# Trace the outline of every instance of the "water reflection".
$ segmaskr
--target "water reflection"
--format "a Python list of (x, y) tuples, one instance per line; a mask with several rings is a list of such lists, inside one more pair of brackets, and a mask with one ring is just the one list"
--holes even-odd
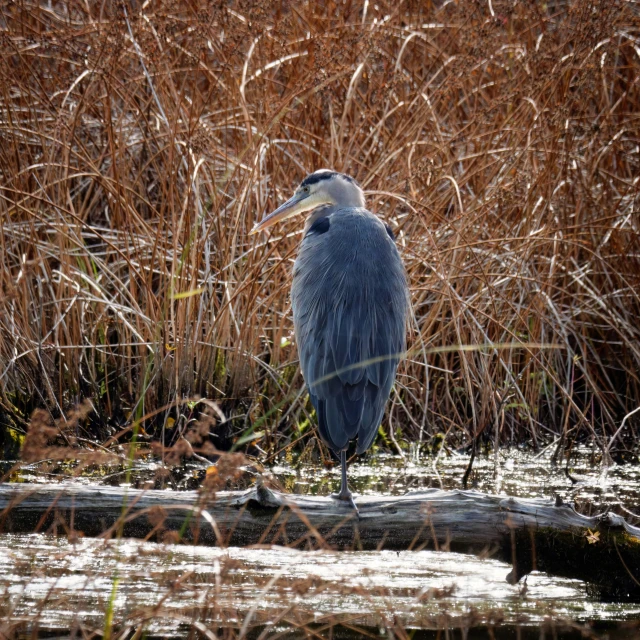
[[(640, 465), (615, 465), (605, 470), (595, 463), (592, 449), (583, 448), (572, 451), (571, 465), (553, 463), (551, 449), (538, 455), (516, 449), (501, 450), (498, 456), (484, 455), (475, 458), (467, 487), (491, 493), (498, 493), (519, 497), (554, 497), (559, 494), (566, 502), (575, 501), (580, 511), (587, 513), (601, 511), (603, 505), (618, 507), (634, 522), (634, 508), (640, 501)], [(407, 491), (433, 487), (449, 489), (462, 488), (462, 479), (471, 457), (453, 452), (443, 453), (436, 457), (427, 457), (418, 462), (395, 455), (379, 454), (362, 457), (350, 465), (349, 481), (356, 493), (399, 495)], [(194, 489), (201, 485), (208, 465), (204, 462), (187, 461), (184, 465), (166, 468), (154, 458), (136, 460), (132, 469), (121, 467), (91, 467), (77, 478), (72, 465), (44, 472), (42, 465), (27, 465), (12, 469), (12, 463), (0, 462), (0, 474), (8, 474), (11, 481), (47, 483), (75, 478), (77, 482), (123, 485), (128, 477), (132, 486), (142, 486), (150, 480), (155, 482), (155, 488), (168, 488), (177, 490)], [(278, 463), (263, 471), (286, 491), (302, 494), (327, 495), (340, 487), (339, 465), (328, 468), (320, 465)], [(233, 488), (242, 489), (253, 485), (257, 470), (249, 469)]]
[[(483, 491), (527, 498), (560, 496), (566, 501), (576, 501), (584, 512), (599, 511), (603, 505), (624, 507), (632, 510), (640, 501), (640, 465), (614, 465), (605, 472), (592, 461), (591, 450), (576, 451), (571, 466), (553, 464), (550, 451), (540, 455), (514, 450), (501, 451), (496, 461), (493, 455), (475, 457), (468, 486)], [(383, 454), (353, 463), (349, 470), (349, 480), (356, 492), (362, 494), (390, 493), (398, 496), (410, 490), (441, 486), (446, 489), (462, 488), (462, 479), (471, 458), (467, 455), (451, 453), (418, 464), (402, 457)], [(329, 469), (308, 465), (301, 465), (295, 468), (285, 465), (277, 465), (269, 469), (288, 491), (295, 493), (328, 494), (339, 484), (339, 471), (337, 467)]]
[[(552, 621), (561, 628), (567, 621), (581, 626), (591, 620), (633, 621), (640, 618), (640, 605), (602, 603), (590, 600), (581, 582), (533, 573), (524, 585), (508, 585), (504, 579), (510, 567), (495, 560), (430, 551), (408, 552), (310, 552), (281, 548), (216, 548), (193, 546), (170, 546), (133, 540), (111, 541), (80, 539), (75, 545), (65, 539), (34, 535), (0, 535), (0, 616), (49, 629), (81, 626), (87, 629), (102, 629), (110, 606), (119, 625), (143, 628), (150, 634), (186, 635), (196, 622), (209, 628), (219, 626), (256, 631), (275, 620), (286, 626), (344, 621), (351, 625), (386, 629), (391, 625), (422, 629), (483, 627), (528, 628)], [(616, 633), (627, 633), (621, 626)]]
[[(590, 598), (581, 582), (533, 573), (524, 584), (508, 585), (504, 579), (510, 567), (494, 560), (433, 552), (314, 552), (274, 548), (252, 549), (167, 546), (139, 541), (66, 540), (37, 535), (4, 535), (0, 537), (0, 620), (20, 622), (22, 628), (103, 630), (109, 608), (121, 628), (142, 629), (149, 636), (187, 636), (205, 628), (218, 628), (218, 636), (236, 637), (241, 632), (258, 637), (293, 633), (340, 637), (359, 637), (362, 632), (402, 635), (406, 626), (416, 638), (572, 638), (587, 637), (636, 638), (639, 634), (639, 605), (602, 603)], [(605, 504), (616, 508), (636, 524), (632, 513), (640, 500), (640, 467), (631, 465), (610, 467), (605, 474), (593, 461), (590, 450), (575, 451), (570, 468), (552, 463), (549, 450), (540, 456), (516, 450), (476, 458), (469, 480), (470, 488), (522, 497), (562, 497), (586, 513), (599, 512)], [(358, 494), (395, 493), (430, 487), (459, 488), (470, 457), (442, 451), (441, 456), (417, 462), (390, 455), (369, 456), (350, 467), (351, 486)], [(194, 489), (202, 483), (208, 465), (197, 461), (166, 470), (157, 460), (138, 460), (132, 470), (101, 467), (76, 478), (76, 482), (122, 484), (127, 476), (138, 487), (150, 480), (173, 489)], [(304, 494), (328, 494), (339, 486), (339, 468), (278, 464), (264, 471), (287, 491)], [(43, 470), (39, 464), (12, 470), (11, 480), (49, 483), (68, 478), (72, 467)], [(246, 488), (255, 481), (255, 473), (249, 470), (234, 488)], [(448, 636), (429, 631), (446, 628)]]

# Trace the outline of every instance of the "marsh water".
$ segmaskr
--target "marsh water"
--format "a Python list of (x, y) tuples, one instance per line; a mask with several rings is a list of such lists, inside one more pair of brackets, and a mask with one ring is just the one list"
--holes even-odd
[[(53, 632), (71, 629), (104, 631), (111, 620), (125, 638), (143, 630), (147, 637), (204, 637), (211, 628), (223, 636), (225, 629), (238, 636), (269, 637), (294, 633), (304, 636), (359, 637), (363, 634), (403, 635), (430, 638), (634, 638), (640, 636), (640, 604), (600, 602), (582, 582), (535, 573), (514, 586), (504, 580), (511, 567), (494, 559), (431, 551), (399, 552), (347, 552), (303, 551), (277, 547), (224, 549), (129, 540), (71, 539), (35, 534), (0, 536), (0, 619), (11, 621), (22, 634)], [(526, 497), (559, 495), (586, 513), (599, 511), (608, 504), (633, 521), (640, 494), (640, 467), (631, 465), (615, 466), (603, 471), (585, 450), (570, 465), (553, 465), (548, 456), (512, 451), (475, 459), (468, 486), (486, 491)], [(469, 456), (443, 454), (420, 462), (393, 456), (382, 456), (352, 465), (349, 478), (358, 493), (396, 493), (431, 486), (459, 489)], [(339, 480), (337, 469), (279, 465), (268, 471), (289, 492), (324, 494), (334, 490)], [(191, 486), (205, 465), (190, 464), (173, 478), (177, 488)], [(58, 475), (40, 476), (34, 467), (20, 470), (20, 480), (56, 482)], [(158, 470), (158, 462), (137, 463), (133, 476), (150, 477)], [(102, 477), (112, 484), (125, 479), (117, 469)]]

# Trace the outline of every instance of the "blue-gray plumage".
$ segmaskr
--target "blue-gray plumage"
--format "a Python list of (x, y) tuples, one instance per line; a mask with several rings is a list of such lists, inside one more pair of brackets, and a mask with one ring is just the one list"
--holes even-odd
[[(362, 453), (370, 446), (377, 432), (395, 375), (400, 355), (405, 349), (407, 296), (404, 271), (397, 249), (380, 220), (364, 208), (323, 207), (322, 216), (305, 233), (293, 271), (292, 302), (295, 332), (303, 374), (318, 415), (319, 432), (324, 442), (337, 453), (347, 448), (350, 441), (357, 438), (357, 452)], [(313, 228), (324, 220), (328, 221), (318, 229)]]
[(366, 451), (375, 438), (405, 345), (409, 298), (405, 273), (390, 227), (364, 208), (363, 192), (352, 178), (326, 169), (307, 176), (290, 200), (261, 222), (255, 230), (263, 229), (279, 220), (304, 211), (311, 211), (293, 271), (292, 300), (295, 332), (303, 375), (317, 413), (320, 438), (342, 459), (342, 487), (337, 497), (348, 501), (355, 507), (346, 479), (346, 451), (350, 441), (357, 440), (357, 454)]

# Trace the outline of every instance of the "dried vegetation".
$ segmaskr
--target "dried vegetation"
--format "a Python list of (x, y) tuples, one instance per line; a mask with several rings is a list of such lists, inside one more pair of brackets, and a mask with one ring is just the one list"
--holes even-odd
[[(604, 448), (627, 414), (640, 405), (639, 85), (640, 21), (636, 4), (617, 0), (445, 2), (208, 3), (171, 1), (142, 3), (5, 2), (0, 10), (0, 424), (5, 442), (23, 430), (33, 409), (45, 408), (57, 420), (86, 398), (93, 404), (90, 417), (73, 424), (75, 436), (101, 441), (138, 421), (150, 436), (168, 434), (172, 443), (199, 411), (190, 400), (198, 395), (216, 400), (229, 419), (218, 423), (215, 444), (223, 448), (248, 430), (259, 447), (272, 456), (294, 442), (299, 450), (318, 451), (293, 342), (288, 294), (292, 262), (300, 236), (300, 221), (280, 226), (269, 240), (247, 235), (254, 222), (282, 201), (305, 173), (330, 166), (356, 177), (367, 192), (369, 207), (392, 224), (409, 274), (415, 316), (409, 357), (402, 365), (384, 428), (391, 441), (425, 443), (438, 433), (457, 445), (477, 439), (538, 444), (555, 438), (561, 447), (591, 436)], [(637, 439), (638, 413), (627, 420), (613, 447), (623, 449)]]

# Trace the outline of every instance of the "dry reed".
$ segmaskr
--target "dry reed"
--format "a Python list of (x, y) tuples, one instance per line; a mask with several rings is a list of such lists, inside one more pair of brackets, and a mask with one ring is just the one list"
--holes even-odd
[[(254, 223), (283, 200), (305, 173), (328, 166), (355, 176), (367, 192), (369, 207), (392, 223), (409, 274), (415, 318), (409, 358), (403, 363), (383, 428), (402, 449), (406, 442), (426, 443), (440, 432), (454, 445), (484, 438), (497, 442), (570, 445), (579, 438), (593, 437), (604, 449), (625, 416), (640, 405), (640, 253), (638, 205), (640, 23), (636, 3), (612, 0), (448, 2), (207, 3), (203, 2), (87, 3), (72, 1), (7, 3), (0, 10), (0, 430), (23, 430), (33, 409), (45, 408), (57, 419), (86, 398), (94, 405), (90, 419), (75, 426), (76, 435), (99, 441), (141, 419), (150, 435), (183, 433), (197, 409), (183, 399), (199, 395), (217, 400), (229, 419), (213, 438), (216, 446), (247, 432), (261, 450), (273, 455), (290, 445), (313, 448), (314, 433), (296, 359), (288, 295), (292, 262), (302, 230), (298, 220), (279, 227), (269, 240), (247, 235)], [(629, 418), (613, 449), (626, 447), (638, 437), (638, 414)]]

